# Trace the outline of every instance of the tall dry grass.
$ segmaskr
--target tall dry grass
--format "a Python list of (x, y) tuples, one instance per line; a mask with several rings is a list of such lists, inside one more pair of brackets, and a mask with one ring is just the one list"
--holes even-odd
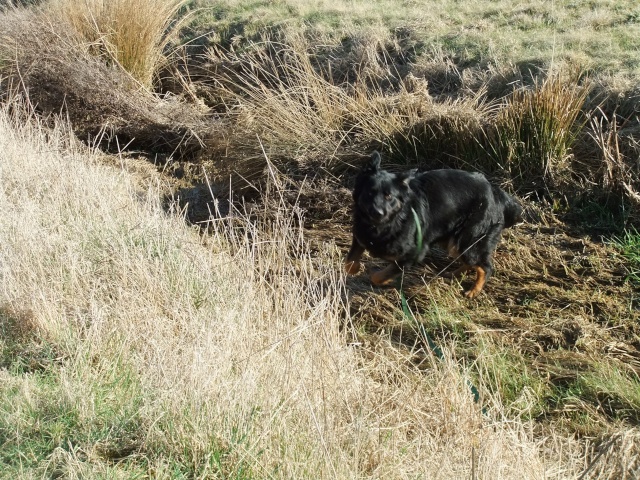
[[(14, 454), (1, 457), (6, 478), (133, 476), (212, 478), (471, 478), (576, 478), (587, 462), (576, 441), (558, 436), (538, 441), (531, 424), (505, 417), (498, 398), (483, 398), (489, 413), (484, 415), (468, 390), (466, 372), (448, 352), (443, 362), (433, 358), (429, 369), (418, 370), (389, 338), (365, 345), (356, 343), (338, 253), (332, 245), (311, 255), (300, 226), (300, 211), (283, 207), (251, 219), (239, 213), (212, 222), (210, 236), (203, 238), (161, 207), (157, 185), (139, 184), (127, 172), (100, 165), (100, 155), (79, 147), (59, 124), (53, 132), (17, 113), (16, 105), (0, 111), (0, 266), (3, 339), (0, 397), (3, 450)], [(29, 357), (31, 344), (46, 345), (53, 354), (34, 366), (17, 366), (16, 351)]]
[(540, 190), (559, 184), (562, 176), (567, 174), (573, 147), (587, 120), (583, 108), (590, 89), (586, 86), (580, 86), (575, 80), (567, 80), (557, 73), (551, 72), (544, 80), (536, 80), (533, 87), (516, 90), (498, 114), (493, 128), (494, 138), (490, 141), (500, 167), (508, 172), (516, 184)]
[(391, 53), (399, 47), (389, 33), (375, 28), (363, 29), (349, 38), (353, 43), (346, 57), (337, 59), (326, 51), (337, 47), (335, 41), (316, 32), (310, 34), (303, 29), (291, 28), (274, 35), (265, 34), (258, 40), (249, 42), (242, 50), (211, 48), (207, 56), (209, 77), (201, 80), (211, 87), (211, 92), (234, 120), (236, 126), (229, 142), (239, 150), (251, 152), (256, 162), (248, 165), (244, 176), (251, 177), (251, 170), (262, 173), (264, 166), (257, 135), (274, 155), (297, 159), (319, 159), (324, 168), (337, 169), (341, 166), (340, 157), (368, 151), (373, 148), (382, 148), (397, 156), (448, 156), (454, 159), (451, 164), (464, 162), (464, 150), (480, 132), (489, 107), (478, 95), (436, 99), (431, 96), (426, 79), (398, 72)]
[(67, 116), (75, 134), (84, 142), (112, 151), (126, 147), (155, 153), (167, 153), (178, 157), (194, 155), (214, 143), (221, 124), (212, 122), (203, 109), (173, 96), (161, 97), (144, 88), (123, 69), (95, 56), (95, 50), (74, 32), (67, 20), (46, 10), (33, 9), (11, 9), (0, 16), (0, 98), (10, 98), (15, 91), (29, 98), (42, 116), (63, 114)]
[(91, 45), (94, 52), (99, 55), (104, 55), (108, 61), (119, 64), (144, 86), (151, 87), (156, 75), (166, 62), (165, 49), (171, 42), (176, 40), (181, 22), (176, 16), (188, 0), (83, 0), (79, 1), (55, 0), (48, 5), (50, 15), (69, 24), (84, 41)]

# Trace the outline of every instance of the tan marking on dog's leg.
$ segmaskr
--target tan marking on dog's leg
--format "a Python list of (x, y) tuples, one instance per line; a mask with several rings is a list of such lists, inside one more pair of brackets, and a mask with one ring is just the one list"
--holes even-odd
[(351, 275), (355, 275), (359, 272), (360, 268), (360, 262), (356, 260), (354, 261), (349, 261), (345, 262), (344, 267), (347, 274)]
[(475, 270), (477, 274), (476, 280), (474, 286), (464, 294), (466, 297), (471, 299), (476, 297), (480, 293), (483, 288), (486, 281), (486, 272), (482, 267), (478, 266), (470, 267)]
[(355, 275), (359, 272), (360, 268), (360, 260), (365, 250), (357, 241), (354, 235), (350, 250), (345, 260), (344, 267), (346, 272), (351, 275)]
[(398, 265), (393, 263), (383, 269), (372, 274), (371, 273), (370, 279), (373, 284), (377, 286), (381, 286), (390, 285), (394, 281), (396, 276), (402, 271)]

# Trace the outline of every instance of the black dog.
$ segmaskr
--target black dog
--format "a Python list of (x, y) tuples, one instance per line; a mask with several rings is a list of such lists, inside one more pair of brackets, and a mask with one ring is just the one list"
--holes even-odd
[(492, 257), (503, 230), (521, 221), (522, 209), (514, 199), (498, 187), (490, 184), (482, 174), (450, 169), (444, 169), (418, 173), (414, 170), (396, 174), (380, 169), (381, 158), (378, 152), (374, 152), (369, 163), (365, 165), (357, 177), (354, 190), (353, 241), (344, 265), (349, 274), (359, 273), (361, 255), (367, 250), (373, 256), (392, 262), (388, 267), (371, 275), (371, 282), (376, 285), (388, 285), (406, 267), (422, 261), (432, 245), (438, 244), (446, 249), (451, 257), (462, 259), (463, 265), (452, 274), (458, 275), (475, 269), (477, 277), (474, 286), (464, 294), (471, 299), (478, 295), (493, 271)]

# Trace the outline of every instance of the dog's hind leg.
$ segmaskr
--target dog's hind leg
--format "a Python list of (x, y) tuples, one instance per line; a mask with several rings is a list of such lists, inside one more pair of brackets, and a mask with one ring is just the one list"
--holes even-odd
[(492, 271), (491, 267), (484, 267), (476, 265), (469, 268), (476, 271), (476, 280), (472, 288), (464, 293), (465, 297), (472, 299), (479, 295), (482, 290)]
[(371, 274), (370, 278), (372, 283), (377, 286), (386, 286), (392, 284), (395, 278), (398, 274), (402, 273), (403, 269), (395, 262), (394, 262), (389, 265), (383, 269), (372, 274)]
[(345, 271), (351, 275), (355, 275), (359, 272), (360, 268), (360, 259), (365, 250), (359, 243), (354, 236), (353, 238), (351, 247), (345, 261)]
[(477, 297), (494, 271), (492, 258), (501, 234), (502, 228), (502, 224), (493, 224), (481, 238), (468, 248), (463, 257), (465, 264), (470, 265), (472, 269), (476, 271), (476, 279), (473, 287), (464, 294), (467, 298), (473, 298)]

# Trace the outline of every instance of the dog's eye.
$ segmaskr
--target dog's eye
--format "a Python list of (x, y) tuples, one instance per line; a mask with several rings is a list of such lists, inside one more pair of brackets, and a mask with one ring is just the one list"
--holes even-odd
[(389, 193), (385, 193), (384, 196), (385, 200), (390, 200), (392, 197), (393, 196)]

